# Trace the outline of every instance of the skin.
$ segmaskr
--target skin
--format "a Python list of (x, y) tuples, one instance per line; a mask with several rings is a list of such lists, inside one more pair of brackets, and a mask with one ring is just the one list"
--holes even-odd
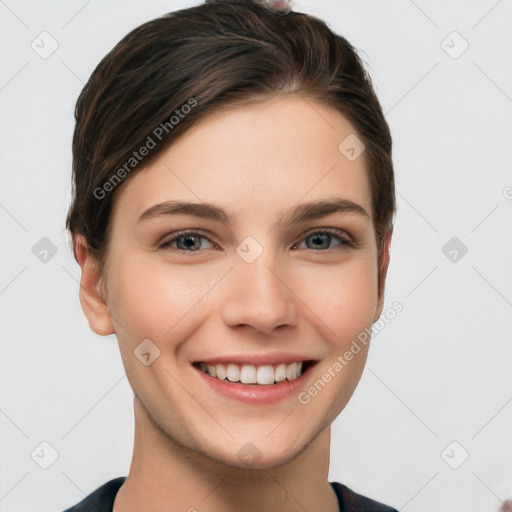
[[(125, 370), (134, 393), (135, 439), (130, 472), (115, 501), (115, 512), (195, 510), (202, 512), (279, 510), (285, 512), (309, 510), (338, 511), (337, 499), (328, 482), (330, 425), (352, 396), (365, 366), (368, 344), (305, 406), (294, 395), (271, 405), (247, 404), (221, 395), (208, 387), (191, 362), (221, 355), (300, 353), (318, 361), (301, 390), (307, 390), (382, 312), (391, 233), (387, 234), (382, 255), (378, 258), (371, 208), (371, 197), (364, 155), (351, 162), (338, 150), (339, 143), (356, 130), (338, 111), (324, 105), (292, 96), (236, 107), (209, 118), (187, 132), (159, 158), (130, 178), (118, 192), (112, 214), (112, 233), (104, 272), (101, 276), (82, 236), (77, 237), (77, 258), (82, 270), (80, 300), (91, 329), (100, 336), (116, 333)], [(155, 204), (174, 199), (212, 202), (237, 215), (237, 223), (230, 227), (222, 222), (185, 215), (166, 216), (138, 222), (140, 214)], [(369, 215), (339, 212), (288, 227), (279, 224), (285, 213), (299, 204), (337, 196), (362, 205)], [(160, 250), (156, 244), (178, 230), (201, 230), (195, 254), (179, 253), (176, 243)], [(264, 252), (250, 265), (236, 253), (237, 246), (249, 235), (258, 241)], [(160, 348), (160, 355), (147, 367), (132, 352), (146, 338)], [(261, 457), (249, 468), (237, 453), (248, 443), (255, 445)], [(310, 235), (327, 226), (341, 230), (316, 246)], [(339, 236), (356, 242), (353, 246), (341, 245)], [(381, 298), (377, 289), (379, 267), (381, 274)]]

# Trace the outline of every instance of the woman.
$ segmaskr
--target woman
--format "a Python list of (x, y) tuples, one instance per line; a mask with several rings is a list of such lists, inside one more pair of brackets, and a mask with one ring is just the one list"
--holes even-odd
[(67, 512), (86, 510), (123, 512), (158, 511), (389, 511), (396, 510), (358, 494), (342, 484), (328, 482), (330, 425), (347, 404), (360, 379), (368, 353), (370, 328), (382, 312), (395, 202), (390, 133), (372, 84), (352, 46), (314, 17), (290, 11), (284, 1), (273, 6), (250, 0), (210, 0), (199, 6), (164, 15), (133, 30), (100, 62), (78, 99), (73, 144), (74, 196), (66, 224), (72, 235), (74, 254), (82, 270), (80, 300), (91, 329), (100, 336), (116, 333), (125, 370), (134, 394), (135, 438), (130, 474), (106, 483)]

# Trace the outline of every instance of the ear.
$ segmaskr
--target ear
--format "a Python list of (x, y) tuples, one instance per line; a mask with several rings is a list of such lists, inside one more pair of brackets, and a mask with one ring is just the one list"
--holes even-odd
[(103, 289), (103, 278), (99, 270), (97, 262), (93, 257), (89, 251), (87, 241), (83, 235), (77, 233), (75, 243), (75, 254), (82, 271), (79, 294), (80, 302), (85, 315), (92, 331), (99, 335), (109, 335), (115, 332), (114, 326), (105, 300), (106, 294)]
[(386, 277), (390, 259), (390, 247), (392, 235), (392, 229), (389, 229), (385, 235), (382, 244), (382, 252), (379, 259), (378, 295), (378, 302), (373, 322), (376, 322), (380, 316), (382, 312), (384, 304), (384, 297)]

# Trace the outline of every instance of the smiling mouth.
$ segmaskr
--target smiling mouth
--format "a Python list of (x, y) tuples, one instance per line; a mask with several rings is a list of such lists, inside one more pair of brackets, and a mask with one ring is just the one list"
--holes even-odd
[(301, 376), (305, 371), (316, 363), (315, 361), (300, 361), (302, 362), (283, 363), (275, 365), (262, 365), (240, 364), (229, 363), (227, 364), (207, 364), (203, 362), (193, 363), (196, 367), (208, 375), (218, 380), (250, 385), (259, 385), (266, 386), (273, 385), (286, 380), (291, 381), (295, 380)]

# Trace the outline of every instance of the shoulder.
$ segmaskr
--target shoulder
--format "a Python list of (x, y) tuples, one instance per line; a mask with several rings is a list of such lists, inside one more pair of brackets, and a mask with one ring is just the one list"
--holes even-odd
[(334, 482), (330, 482), (337, 495), (340, 505), (340, 512), (399, 512), (393, 508), (356, 493), (346, 486), (340, 483)]
[(103, 484), (77, 504), (62, 512), (112, 512), (112, 508), (114, 503), (115, 497), (119, 489), (127, 477), (118, 477)]

